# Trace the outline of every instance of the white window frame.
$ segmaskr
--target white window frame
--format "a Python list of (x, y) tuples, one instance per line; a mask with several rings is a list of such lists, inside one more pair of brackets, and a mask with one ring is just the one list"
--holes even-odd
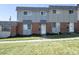
[(22, 13), (27, 12), (27, 15), (23, 15), (26, 16), (31, 16), (32, 14), (32, 12), (30, 11), (25, 11)]
[(45, 13), (41, 16), (46, 16), (47, 14), (47, 12), (46, 11), (40, 11), (40, 16), (41, 14), (41, 12), (43, 12)]

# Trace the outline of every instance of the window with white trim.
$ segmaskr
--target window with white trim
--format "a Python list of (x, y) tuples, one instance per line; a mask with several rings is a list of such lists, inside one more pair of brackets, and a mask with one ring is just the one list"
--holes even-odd
[(74, 11), (73, 10), (69, 10), (69, 14), (73, 14)]
[(23, 30), (27, 30), (31, 29), (31, 24), (24, 24), (23, 26)]
[(9, 26), (6, 25), (4, 26), (2, 26), (2, 31), (10, 31), (10, 26), (8, 25)]
[(43, 11), (41, 11), (40, 14), (44, 16), (48, 15), (47, 14), (47, 12)]
[(30, 16), (31, 14), (32, 16), (32, 12), (30, 11), (24, 11), (24, 15)]
[(56, 10), (53, 10), (53, 14), (56, 14)]

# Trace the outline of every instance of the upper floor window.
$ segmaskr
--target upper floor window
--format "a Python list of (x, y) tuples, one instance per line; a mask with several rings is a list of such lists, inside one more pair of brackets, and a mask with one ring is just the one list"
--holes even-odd
[(56, 10), (53, 10), (53, 13), (56, 14)]
[(28, 11), (24, 11), (24, 15), (32, 15), (32, 12)]
[(41, 15), (46, 15), (48, 13), (44, 12), (40, 12)]
[(73, 12), (73, 10), (69, 10), (69, 14), (72, 14)]
[(27, 11), (26, 12), (25, 10), (24, 15), (27, 15)]
[(41, 15), (44, 15), (43, 11), (42, 13), (41, 11)]

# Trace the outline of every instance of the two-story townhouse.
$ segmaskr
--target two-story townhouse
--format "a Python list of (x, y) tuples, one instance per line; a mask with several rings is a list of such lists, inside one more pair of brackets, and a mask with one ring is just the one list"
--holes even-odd
[(18, 22), (17, 29), (17, 34), (22, 35), (26, 35), (39, 34), (43, 34), (41, 35), (49, 33), (49, 34), (56, 33), (60, 33), (58, 32), (64, 33), (75, 32), (79, 32), (79, 20), (78, 22), (79, 18), (79, 5), (75, 6), (54, 6), (50, 5), (49, 7), (16, 7), (17, 13), (17, 18)]

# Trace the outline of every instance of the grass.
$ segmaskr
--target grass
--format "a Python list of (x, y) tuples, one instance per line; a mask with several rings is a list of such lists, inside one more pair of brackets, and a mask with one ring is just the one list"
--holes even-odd
[(58, 41), (44, 42), (37, 42), (23, 43), (0, 43), (0, 54), (3, 55), (7, 55), (5, 54), (10, 55), (78, 55), (79, 53), (79, 40), (68, 40), (64, 41)]

